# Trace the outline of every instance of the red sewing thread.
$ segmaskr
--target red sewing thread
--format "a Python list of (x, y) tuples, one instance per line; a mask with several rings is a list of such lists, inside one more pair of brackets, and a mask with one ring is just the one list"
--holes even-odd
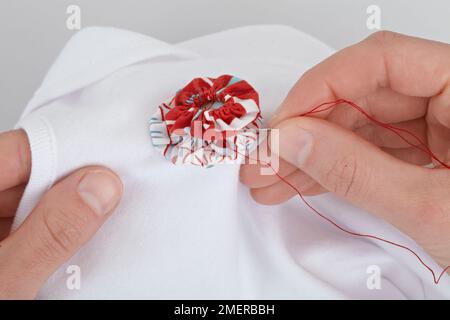
[[(396, 127), (384, 122), (380, 121), (366, 112), (366, 111), (356, 104), (348, 100), (342, 99), (336, 99), (338, 100), (323, 103), (315, 107), (308, 112), (300, 115), (301, 116), (306, 116), (328, 110), (340, 104), (344, 103), (351, 106), (377, 125), (385, 128), (391, 131), (397, 135), (409, 145), (416, 148), (425, 153), (444, 167), (450, 170), (450, 166), (439, 159), (434, 154), (423, 141), (413, 133), (405, 129)], [(413, 250), (406, 246), (374, 235), (354, 232), (346, 229), (314, 208), (304, 197), (300, 191), (292, 184), (276, 172), (270, 163), (257, 159), (256, 161), (270, 167), (281, 181), (285, 183), (295, 191), (308, 208), (320, 217), (340, 230), (352, 236), (368, 238), (374, 239), (391, 245), (400, 248), (409, 252), (416, 257), (421, 264), (432, 273), (434, 283), (437, 285), (450, 266), (445, 267), (437, 277), (436, 274), (432, 268), (424, 262), (420, 256)], [(411, 143), (411, 142), (399, 133), (399, 131), (405, 133), (414, 139), (418, 144)], [(248, 155), (243, 154), (246, 158), (250, 159)]]

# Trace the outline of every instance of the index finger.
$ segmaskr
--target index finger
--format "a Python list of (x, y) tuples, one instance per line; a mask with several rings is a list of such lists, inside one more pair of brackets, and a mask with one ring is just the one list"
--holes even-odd
[[(388, 87), (397, 92), (407, 96), (424, 97), (431, 97), (440, 93), (450, 81), (450, 45), (434, 41), (416, 38), (386, 31), (380, 31), (370, 36), (366, 39), (333, 55), (305, 73), (295, 85), (271, 120), (272, 126), (290, 117), (306, 113), (312, 108), (322, 103), (342, 98), (350, 100), (355, 100), (373, 93), (378, 89)], [(318, 116), (325, 117), (331, 110), (320, 112)]]
[(27, 182), (30, 175), (31, 167), (31, 154), (27, 136), (23, 130), (15, 130), (0, 134), (0, 191), (3, 191)]

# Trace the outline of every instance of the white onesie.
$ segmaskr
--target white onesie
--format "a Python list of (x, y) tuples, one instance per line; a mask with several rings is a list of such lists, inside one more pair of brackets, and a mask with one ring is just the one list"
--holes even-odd
[[(259, 92), (262, 116), (267, 120), (303, 72), (332, 53), (330, 48), (308, 35), (285, 26), (253, 26), (222, 32), (173, 45), (136, 33), (110, 28), (85, 28), (72, 38), (49, 71), (42, 85), (30, 101), (17, 127), (26, 129), (32, 149), (32, 173), (14, 223), (14, 229), (20, 225), (46, 190), (59, 179), (76, 169), (88, 165), (104, 165), (118, 173), (124, 182), (124, 197), (119, 208), (91, 241), (51, 277), (39, 294), (40, 299), (149, 298), (215, 299), (318, 298), (450, 298), (450, 277), (445, 275), (438, 286), (434, 284), (431, 274), (408, 252), (374, 240), (351, 237), (320, 219), (295, 198), (281, 205), (269, 207), (256, 204), (238, 178), (239, 165), (220, 165), (207, 169), (191, 165), (172, 165), (152, 145), (148, 130), (149, 120), (159, 105), (194, 78), (230, 74), (246, 80)], [(419, 253), (432, 268), (439, 271), (440, 267), (410, 239), (388, 224), (330, 194), (309, 198), (314, 206), (350, 230), (378, 235), (409, 246)], [(81, 271), (81, 289), (71, 291), (66, 285), (69, 265), (78, 265)], [(381, 286), (376, 286), (379, 274)]]

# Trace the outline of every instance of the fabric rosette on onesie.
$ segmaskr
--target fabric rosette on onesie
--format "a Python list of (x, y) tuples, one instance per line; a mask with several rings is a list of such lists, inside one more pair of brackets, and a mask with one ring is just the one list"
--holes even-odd
[(169, 160), (175, 164), (191, 164), (208, 167), (221, 163), (235, 163), (242, 162), (257, 147), (259, 140), (259, 129), (261, 125), (261, 118), (258, 93), (249, 83), (231, 75), (223, 75), (217, 78), (203, 77), (194, 79), (182, 89), (177, 92), (175, 96), (159, 106), (157, 110), (150, 120), (150, 135), (154, 146)]

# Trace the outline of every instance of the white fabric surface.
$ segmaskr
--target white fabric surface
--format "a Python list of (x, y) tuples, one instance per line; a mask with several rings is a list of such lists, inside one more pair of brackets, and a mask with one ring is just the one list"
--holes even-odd
[[(82, 166), (98, 164), (110, 167), (122, 177), (125, 189), (123, 201), (114, 215), (82, 250), (54, 274), (39, 294), (40, 299), (145, 298), (238, 298), (338, 298), (446, 298), (450, 296), (450, 281), (447, 274), (436, 287), (429, 272), (409, 253), (379, 242), (349, 236), (315, 216), (297, 197), (282, 205), (267, 207), (256, 204), (238, 180), (239, 165), (225, 165), (207, 169), (191, 166), (175, 166), (168, 162), (152, 147), (148, 133), (148, 120), (159, 104), (195, 77), (231, 74), (246, 80), (259, 91), (263, 118), (268, 118), (304, 71), (332, 53), (331, 49), (317, 40), (296, 30), (281, 26), (256, 26), (235, 29), (173, 45), (131, 32), (110, 28), (86, 28), (71, 39), (50, 70), (41, 86), (29, 103), (18, 126), (27, 130), (32, 150), (32, 172), (30, 181), (20, 205), (14, 227), (18, 227), (46, 190), (61, 177)], [(329, 194), (309, 199), (313, 205), (349, 229), (373, 234), (406, 244), (418, 252), (436, 271), (441, 269), (414, 242), (391, 226)], [(69, 290), (66, 286), (66, 267), (74, 264), (80, 266), (82, 274), (82, 290)], [(369, 276), (366, 271), (372, 264), (380, 267), (382, 279), (380, 290), (368, 290), (366, 283)]]

